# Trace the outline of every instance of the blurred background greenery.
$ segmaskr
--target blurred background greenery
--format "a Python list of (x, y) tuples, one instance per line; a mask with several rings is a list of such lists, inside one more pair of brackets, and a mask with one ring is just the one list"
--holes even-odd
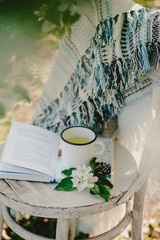
[[(70, 25), (74, 22), (79, 19), (81, 10), (78, 5), (78, 0), (0, 0), (0, 85), (0, 143), (4, 142), (8, 130), (13, 119), (24, 122), (28, 122), (35, 110), (37, 104), (49, 75), (57, 53), (61, 39), (65, 30), (70, 34)], [(146, 218), (152, 219), (152, 222), (147, 221), (145, 226), (146, 230), (145, 239), (160, 239), (160, 219), (159, 221), (160, 212), (158, 209), (155, 216), (155, 211), (151, 211), (151, 201), (148, 201), (145, 213)], [(43, 228), (41, 225), (45, 226), (49, 233), (43, 232), (46, 236), (54, 237), (55, 220), (41, 219), (26, 215), (24, 216), (17, 221), (22, 221), (21, 223), (32, 231), (38, 231)], [(136, 0), (134, 1), (146, 7), (160, 7), (160, 0)], [(22, 239), (17, 236), (4, 224), (3, 239)], [(130, 229), (128, 229), (126, 237), (120, 236), (119, 239), (129, 239)], [(153, 233), (158, 237), (152, 238)], [(154, 199), (150, 199), (155, 201), (156, 197), (154, 195)], [(159, 222), (155, 221), (157, 217)], [(81, 233), (81, 238), (83, 237), (83, 233)]]
[(72, 0), (65, 1), (57, 0), (11, 0), (1, 0), (0, 3), (0, 66), (0, 143), (3, 142), (10, 126), (12, 119), (27, 122), (30, 118), (34, 110), (50, 71), (54, 61), (55, 56), (65, 29), (69, 32), (71, 23), (77, 20), (79, 17), (78, 9), (76, 1)]
[[(78, 0), (0, 0), (0, 83), (0, 143), (3, 142), (10, 126), (12, 119), (24, 122), (28, 122), (34, 111), (43, 89), (54, 61), (61, 39), (65, 30), (67, 30), (70, 35), (70, 25), (74, 22), (79, 19), (81, 10), (78, 4)], [(136, 0), (136, 2), (148, 7), (152, 6), (157, 7), (160, 5), (160, 1), (146, 0)]]

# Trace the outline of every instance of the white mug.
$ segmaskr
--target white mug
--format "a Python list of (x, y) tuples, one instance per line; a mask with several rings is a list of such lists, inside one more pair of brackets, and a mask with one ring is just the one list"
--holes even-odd
[[(104, 143), (100, 141), (96, 141), (97, 136), (95, 132), (89, 128), (80, 126), (74, 126), (63, 130), (61, 134), (61, 138), (62, 156), (62, 163), (65, 168), (77, 168), (78, 165), (82, 166), (84, 164), (88, 165), (89, 164), (89, 160), (96, 155), (100, 155), (101, 154), (105, 151), (105, 147)], [(100, 150), (95, 152), (95, 145), (99, 145), (100, 146)]]

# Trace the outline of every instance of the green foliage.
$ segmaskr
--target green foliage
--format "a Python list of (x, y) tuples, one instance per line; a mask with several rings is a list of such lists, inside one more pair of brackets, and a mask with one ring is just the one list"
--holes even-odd
[(90, 193), (93, 195), (99, 196), (100, 194), (100, 190), (97, 184), (95, 184), (93, 188), (90, 189)]
[(102, 184), (98, 183), (99, 184), (95, 184), (95, 185), (90, 191), (91, 194), (94, 195), (102, 197), (104, 200), (108, 202), (110, 195), (110, 193), (106, 187)]
[[(26, 84), (21, 80), (20, 76), (15, 75), (15, 73), (20, 72), (20, 69), (15, 70), (15, 65), (23, 59), (27, 58), (34, 53), (34, 44), (38, 40), (45, 39), (51, 34), (57, 36), (49, 39), (47, 44), (50, 44), (50, 48), (54, 49), (59, 47), (59, 43), (66, 29), (70, 35), (70, 27), (74, 22), (78, 20), (80, 9), (76, 0), (14, 0), (2, 0), (0, 3), (0, 50), (1, 54), (0, 61), (0, 86), (1, 96), (6, 102), (0, 105), (0, 118), (5, 118), (5, 112), (10, 111), (10, 107), (14, 107), (18, 101), (23, 100), (30, 102), (32, 94), (29, 94), (32, 88), (28, 89)], [(14, 77), (15, 78), (9, 76), (14, 72)], [(31, 82), (31, 77), (27, 79)], [(27, 71), (23, 73), (25, 75)], [(21, 78), (25, 79), (25, 76)]]
[(66, 169), (62, 171), (63, 174), (67, 176), (71, 176), (73, 170), (77, 169), (75, 168), (69, 168), (71, 169)]
[(96, 162), (96, 157), (93, 157), (90, 161), (90, 166), (92, 169), (93, 170), (99, 169), (101, 166), (102, 165), (98, 162)]
[[(108, 184), (105, 183), (105, 185), (103, 184), (98, 180), (98, 183), (95, 183), (93, 188), (90, 189), (90, 194), (102, 197), (104, 200), (108, 202), (110, 196), (109, 187), (107, 190)], [(109, 185), (112, 185), (110, 182)]]
[(38, 25), (39, 23), (40, 27), (44, 21), (47, 20), (52, 23), (56, 26), (59, 27), (65, 27), (67, 31), (69, 29), (70, 29), (71, 24), (75, 23), (79, 18), (80, 16), (80, 12), (81, 10), (77, 0), (33, 0), (26, 0), (28, 1), (22, 0), (3, 0), (0, 4), (0, 11), (3, 12), (7, 10), (7, 14), (11, 13), (15, 16), (20, 16), (22, 20), (26, 21), (25, 20), (25, 16), (27, 16), (27, 15), (32, 19), (34, 24)]
[[(56, 219), (50, 219), (38, 217), (32, 216), (30, 216), (27, 220), (24, 215), (24, 218), (21, 220), (17, 222), (27, 230), (33, 233), (36, 233), (42, 236), (50, 238), (55, 239), (56, 231)], [(10, 239), (15, 240), (23, 240), (23, 238), (22, 238), (15, 233), (9, 228), (6, 229), (7, 235), (11, 237)]]
[(154, 0), (135, 0), (135, 2), (145, 7), (152, 7), (153, 5)]
[(108, 202), (110, 195), (109, 188), (110, 190), (113, 186), (111, 182), (106, 178), (106, 175), (101, 172), (102, 166), (100, 162), (96, 162), (96, 158), (94, 157), (93, 157), (90, 162), (90, 168), (91, 166), (93, 173), (94, 171), (94, 175), (98, 177), (98, 182), (95, 183), (93, 188), (90, 189), (90, 194), (102, 197), (104, 200)]
[(56, 186), (54, 190), (59, 190), (57, 191), (61, 190), (66, 191), (71, 191), (75, 189), (73, 186), (73, 182), (71, 181), (71, 177), (67, 177), (63, 179), (62, 179), (58, 185)]
[(61, 13), (58, 8), (58, 2), (55, 2), (52, 7), (52, 5), (49, 7), (48, 5), (46, 9), (47, 9), (44, 16), (40, 16), (47, 19), (46, 20), (50, 21), (51, 22), (57, 26), (59, 26), (57, 27), (61, 26)]
[[(94, 187), (90, 189), (90, 194), (101, 197), (106, 201), (108, 202), (110, 195), (109, 188), (110, 190), (113, 186), (111, 182), (106, 178), (106, 175), (98, 171), (103, 168), (102, 167), (101, 163), (97, 162), (96, 161), (96, 157), (92, 157), (90, 161), (91, 172), (95, 174), (93, 175), (98, 177), (98, 180), (95, 184), (94, 182)], [(67, 176), (67, 177), (62, 179), (58, 185), (53, 189), (55, 190), (71, 191), (77, 188), (73, 187), (72, 177), (73, 179), (72, 172), (74, 170), (76, 170), (76, 168), (69, 168), (71, 169), (66, 169), (62, 171), (63, 174)]]
[(94, 172), (96, 174), (94, 175), (98, 177), (98, 182), (94, 184), (94, 187), (90, 189), (90, 194), (102, 197), (104, 200), (108, 202), (110, 195), (110, 193), (108, 189), (111, 189), (113, 186), (111, 182), (106, 178), (106, 175), (101, 173), (100, 170), (101, 168), (102, 170), (102, 167), (101, 163), (97, 162), (96, 163), (96, 159), (97, 158), (93, 157), (90, 162), (90, 166)]
[(69, 37), (71, 33), (71, 29), (70, 26), (74, 23), (79, 19), (80, 15), (77, 13), (72, 16), (69, 10), (66, 10), (63, 15), (62, 18), (63, 25), (65, 26), (66, 32), (67, 30)]
[(78, 239), (85, 239), (89, 238), (89, 234), (83, 233), (84, 232), (79, 232), (79, 235), (75, 238)]
[[(77, 21), (80, 17), (80, 12), (81, 10), (79, 4), (78, 6), (78, 1), (74, 0), (53, 0), (48, 2), (44, 1), (44, 2), (38, 10), (34, 12), (36, 16), (37, 16), (43, 21), (47, 20), (48, 21), (54, 24), (54, 25), (59, 28), (62, 27), (68, 32), (69, 36), (71, 32), (71, 25)], [(42, 10), (43, 8), (43, 12)]]
[(110, 195), (110, 193), (106, 187), (107, 186), (101, 185), (103, 184), (98, 184), (99, 190), (100, 190), (100, 194), (99, 194), (104, 200), (108, 202)]
[(112, 183), (107, 179), (105, 175), (101, 174), (96, 175), (98, 176), (98, 184), (101, 184), (109, 188), (110, 190), (113, 186)]

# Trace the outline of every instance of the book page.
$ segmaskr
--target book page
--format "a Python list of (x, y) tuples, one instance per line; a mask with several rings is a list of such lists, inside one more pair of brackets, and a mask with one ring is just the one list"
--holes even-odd
[(56, 172), (58, 154), (60, 138), (57, 134), (41, 128), (28, 124), (13, 121), (8, 136), (2, 158), (2, 162), (3, 162), (18, 166), (31, 169), (37, 171), (39, 171), (43, 173), (52, 176), (54, 179)]
[[(1, 173), (4, 172), (9, 173), (7, 174), (12, 173), (14, 174), (19, 173), (28, 175), (29, 174), (42, 176), (44, 174), (41, 172), (37, 171), (27, 168), (21, 167), (14, 165), (3, 162), (1, 162), (0, 167), (0, 175), (1, 177)], [(47, 176), (49, 177), (48, 174)]]

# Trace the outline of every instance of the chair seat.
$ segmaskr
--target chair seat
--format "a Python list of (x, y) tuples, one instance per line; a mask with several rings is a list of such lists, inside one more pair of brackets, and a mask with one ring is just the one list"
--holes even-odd
[[(74, 191), (70, 192), (56, 191), (53, 190), (55, 186), (54, 184), (43, 183), (23, 181), (13, 180), (0, 180), (0, 186), (1, 191), (0, 194), (0, 199), (3, 204), (16, 210), (27, 213), (33, 215), (42, 217), (61, 218), (65, 218), (86, 216), (102, 212), (112, 208), (116, 206), (118, 201), (128, 190), (132, 185), (137, 177), (137, 166), (135, 161), (131, 154), (121, 145), (116, 141), (115, 148), (115, 158), (114, 181), (114, 186), (111, 192), (111, 197), (108, 203), (102, 199), (98, 197), (90, 195), (88, 189), (82, 192)], [(126, 200), (128, 199), (126, 196)]]

